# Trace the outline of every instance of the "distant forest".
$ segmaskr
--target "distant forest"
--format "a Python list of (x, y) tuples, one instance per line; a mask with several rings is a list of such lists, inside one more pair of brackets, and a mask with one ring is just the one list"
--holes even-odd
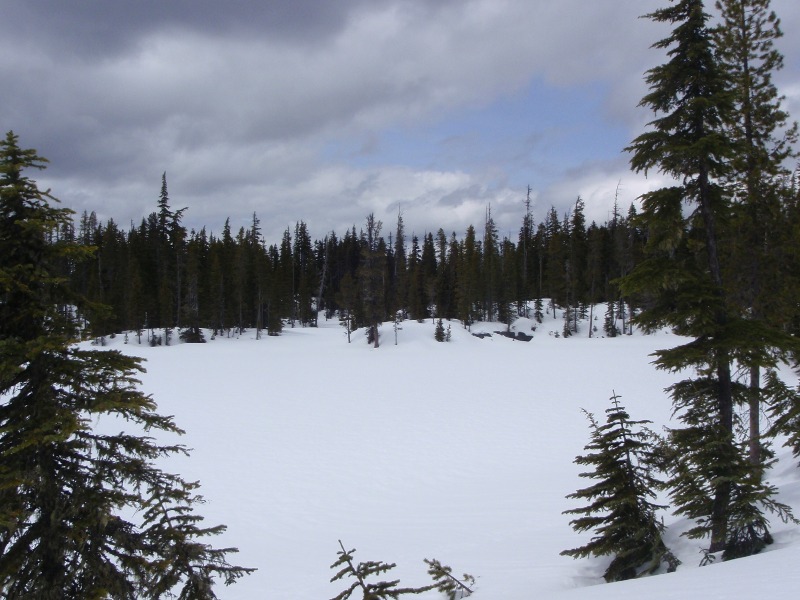
[[(89, 301), (80, 310), (92, 335), (100, 337), (124, 331), (159, 333), (145, 336), (154, 343), (169, 343), (176, 334), (189, 341), (204, 341), (203, 328), (217, 335), (229, 335), (251, 329), (257, 334), (279, 335), (285, 326), (315, 326), (320, 310), (326, 319), (339, 318), (349, 330), (367, 326), (372, 342), (379, 323), (397, 319), (459, 319), (465, 327), (476, 321), (498, 321), (508, 324), (521, 315), (540, 320), (544, 311), (561, 309), (565, 317), (564, 335), (574, 333), (592, 305), (608, 302), (608, 312), (599, 316), (598, 336), (625, 333), (631, 311), (647, 306), (648, 297), (623, 296), (616, 281), (631, 272), (643, 259), (648, 236), (633, 205), (623, 212), (615, 201), (609, 222), (586, 224), (583, 202), (580, 197), (565, 215), (551, 208), (542, 222), (534, 221), (527, 201), (516, 239), (500, 237), (488, 207), (481, 227), (469, 226), (461, 236), (444, 228), (418, 236), (406, 233), (401, 212), (389, 228), (369, 214), (360, 227), (314, 239), (302, 220), (270, 244), (263, 237), (258, 216), (254, 212), (250, 226), (233, 232), (227, 219), (218, 237), (203, 229), (187, 231), (182, 222), (186, 209), (171, 208), (165, 173), (156, 210), (125, 231), (112, 219), (101, 223), (94, 213), (84, 212), (76, 222), (57, 233), (62, 241), (74, 241), (94, 247), (92, 259), (63, 267), (77, 293)], [(800, 324), (797, 296), (800, 205), (796, 178), (790, 177), (781, 188), (782, 197), (763, 240), (755, 242), (748, 233), (748, 216), (732, 214), (722, 231), (723, 265), (737, 287), (732, 294), (759, 302), (758, 310), (795, 332)], [(759, 266), (741, 260), (753, 242), (763, 245)], [(756, 268), (772, 274), (756, 281), (749, 271)]]

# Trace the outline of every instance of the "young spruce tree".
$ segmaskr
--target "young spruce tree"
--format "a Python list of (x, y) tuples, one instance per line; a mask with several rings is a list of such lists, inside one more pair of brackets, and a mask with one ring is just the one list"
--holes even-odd
[(23, 174), (24, 169), (44, 169), (44, 159), (18, 146), (18, 137), (10, 131), (0, 146), (0, 596), (10, 599), (164, 598), (169, 597), (214, 599), (213, 583), (218, 576), (228, 585), (250, 570), (228, 564), (227, 555), (236, 549), (215, 549), (205, 539), (222, 531), (223, 526), (205, 527), (192, 507), (200, 500), (195, 485), (155, 467), (154, 460), (185, 451), (183, 447), (158, 445), (152, 437), (130, 433), (105, 434), (92, 428), (101, 415), (144, 431), (182, 432), (170, 418), (157, 415), (154, 401), (137, 389), (136, 373), (141, 371), (139, 360), (113, 351), (84, 350), (75, 346), (76, 332), (72, 313), (81, 303), (57, 274), (56, 265), (74, 262), (87, 254), (87, 248), (68, 241), (53, 241), (50, 234), (69, 222), (71, 211), (53, 206), (54, 199)]
[(606, 424), (600, 425), (592, 415), (587, 413), (591, 429), (591, 442), (585, 447), (591, 454), (576, 457), (575, 463), (592, 468), (581, 475), (597, 482), (566, 497), (590, 501), (589, 506), (565, 511), (565, 514), (581, 515), (569, 523), (577, 532), (594, 531), (596, 535), (584, 546), (560, 553), (575, 558), (594, 556), (614, 556), (603, 577), (609, 582), (625, 580), (653, 573), (665, 564), (669, 573), (677, 568), (679, 561), (667, 548), (662, 538), (664, 527), (655, 514), (662, 507), (651, 502), (661, 482), (653, 477), (648, 463), (653, 451), (649, 431), (644, 427), (650, 421), (632, 421), (616, 394), (611, 397), (612, 407), (606, 410)]

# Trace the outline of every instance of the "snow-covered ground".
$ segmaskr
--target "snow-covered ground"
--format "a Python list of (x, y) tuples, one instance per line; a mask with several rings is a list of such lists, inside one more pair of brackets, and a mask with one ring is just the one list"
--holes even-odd
[[(209, 524), (225, 523), (229, 530), (213, 544), (240, 548), (234, 562), (260, 570), (217, 594), (227, 599), (322, 600), (336, 596), (346, 584), (329, 582), (340, 539), (357, 559), (398, 563), (385, 577), (415, 587), (430, 583), (423, 559), (431, 558), (478, 577), (476, 600), (592, 599), (747, 598), (794, 599), (800, 586), (800, 527), (773, 522), (776, 543), (760, 556), (698, 568), (701, 544), (678, 536), (689, 524), (665, 512), (669, 544), (683, 562), (677, 573), (617, 584), (603, 584), (604, 559), (573, 560), (558, 553), (581, 545), (588, 539), (573, 532), (563, 511), (578, 505), (564, 496), (588, 484), (573, 461), (588, 441), (589, 429), (582, 408), (602, 417), (615, 391), (634, 419), (651, 419), (656, 427), (670, 423), (670, 402), (663, 391), (676, 377), (654, 370), (650, 353), (681, 341), (669, 333), (589, 339), (587, 322), (572, 338), (556, 337), (564, 322), (551, 317), (533, 333), (527, 320), (518, 321), (517, 328), (535, 336), (528, 344), (496, 335), (480, 339), (452, 321), (450, 343), (436, 343), (433, 322), (404, 321), (395, 346), (391, 323), (382, 326), (382, 347), (373, 350), (359, 330), (350, 345), (336, 321), (321, 321), (319, 328), (287, 328), (280, 337), (256, 340), (254, 331), (235, 339), (220, 338), (201, 345), (180, 344), (153, 348), (117, 337), (108, 346), (148, 359), (141, 386), (187, 433), (180, 441), (194, 450), (189, 458), (171, 458), (164, 466), (190, 480), (200, 480), (207, 503), (199, 508)], [(780, 460), (769, 479), (781, 489), (781, 499), (800, 511), (800, 472), (787, 449), (777, 448)], [(501, 330), (504, 326), (478, 323), (472, 332)], [(430, 592), (417, 598), (436, 600), (441, 594)], [(596, 323), (602, 336), (602, 312)]]

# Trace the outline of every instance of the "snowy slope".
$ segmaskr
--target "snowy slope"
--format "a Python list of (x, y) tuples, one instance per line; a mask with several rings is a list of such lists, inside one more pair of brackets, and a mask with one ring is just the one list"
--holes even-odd
[[(360, 561), (379, 560), (398, 563), (386, 578), (399, 578), (405, 587), (429, 584), (423, 558), (437, 558), (455, 570), (479, 576), (475, 599), (529, 600), (543, 598), (732, 598), (747, 597), (794, 598), (800, 586), (795, 566), (800, 558), (800, 527), (774, 523), (776, 543), (763, 556), (697, 569), (700, 545), (678, 537), (687, 524), (665, 513), (669, 543), (684, 562), (677, 573), (613, 585), (602, 584), (603, 560), (573, 560), (558, 553), (586, 541), (572, 531), (563, 510), (576, 506), (564, 496), (585, 485), (572, 461), (588, 441), (588, 428), (581, 407), (601, 416), (615, 390), (634, 419), (650, 419), (658, 426), (669, 423), (670, 404), (663, 391), (675, 378), (652, 368), (650, 353), (680, 341), (669, 333), (588, 339), (588, 324), (573, 338), (556, 337), (563, 324), (551, 318), (527, 344), (495, 335), (480, 340), (452, 321), (452, 342), (435, 343), (433, 323), (404, 322), (396, 346), (390, 323), (382, 327), (382, 347), (373, 350), (358, 331), (350, 345), (336, 321), (321, 322), (319, 328), (288, 328), (281, 337), (256, 340), (252, 331), (236, 339), (218, 338), (205, 344), (149, 348), (117, 337), (109, 346), (148, 359), (142, 385), (187, 433), (180, 441), (193, 449), (192, 457), (171, 459), (165, 466), (190, 480), (199, 479), (207, 502), (201, 509), (210, 524), (225, 523), (229, 529), (215, 544), (239, 546), (236, 562), (260, 571), (217, 593), (223, 598), (321, 600), (335, 596), (345, 585), (328, 583), (340, 538)], [(800, 507), (800, 473), (785, 450), (779, 449), (781, 460), (769, 479), (781, 487), (783, 500)], [(503, 325), (477, 324), (472, 332), (500, 330)], [(530, 323), (522, 320), (516, 326), (530, 334)], [(435, 591), (418, 598), (441, 598)]]

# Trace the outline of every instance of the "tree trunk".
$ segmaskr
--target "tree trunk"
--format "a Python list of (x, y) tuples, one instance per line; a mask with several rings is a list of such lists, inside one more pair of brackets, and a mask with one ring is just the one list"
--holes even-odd
[[(707, 172), (701, 172), (698, 178), (699, 195), (698, 199), (706, 235), (706, 247), (710, 275), (719, 295), (723, 294), (721, 269), (719, 259), (714, 213), (711, 204), (711, 196)], [(718, 384), (718, 397), (717, 401), (719, 422), (724, 438), (724, 443), (731, 446), (729, 455), (734, 456), (737, 451), (733, 441), (733, 399), (731, 375), (731, 360), (727, 351), (720, 349), (716, 361)], [(727, 537), (729, 510), (732, 486), (728, 477), (724, 479), (715, 486), (711, 520), (711, 539), (710, 552), (717, 552), (724, 549)], [(728, 315), (722, 303), (716, 310), (715, 323), (720, 330), (724, 329), (728, 323)], [(723, 472), (729, 465), (720, 465)], [(722, 457), (723, 461), (731, 459)]]
[(752, 466), (759, 466), (761, 462), (760, 427), (760, 400), (761, 392), (760, 387), (761, 371), (759, 366), (756, 365), (750, 368), (749, 405), (749, 460)]
[[(715, 486), (711, 518), (711, 542), (709, 551), (713, 553), (724, 550), (727, 539), (729, 511), (732, 487), (729, 478), (725, 478)], [(733, 408), (730, 360), (726, 352), (722, 351), (717, 364), (717, 375), (719, 383), (718, 404), (720, 424), (726, 445), (733, 446)], [(730, 448), (733, 453), (737, 452), (736, 448)], [(726, 465), (721, 465), (724, 472)]]

